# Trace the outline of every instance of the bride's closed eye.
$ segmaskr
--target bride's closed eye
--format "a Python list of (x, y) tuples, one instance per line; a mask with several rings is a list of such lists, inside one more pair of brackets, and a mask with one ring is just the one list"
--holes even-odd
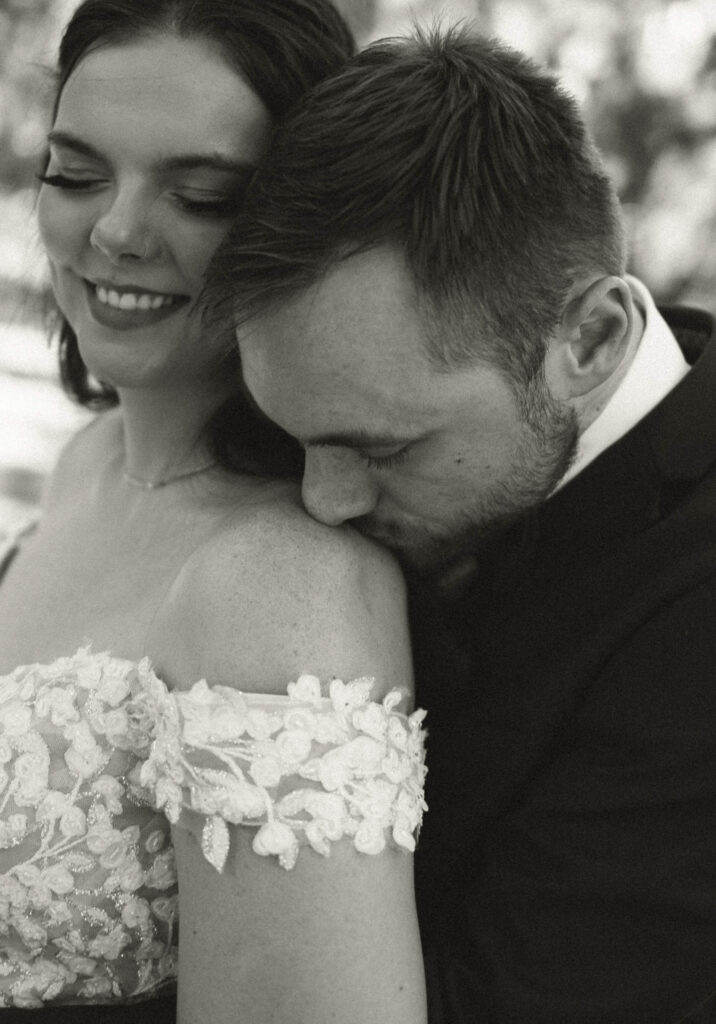
[(100, 185), (104, 183), (105, 179), (97, 178), (90, 179), (84, 178), (72, 178), (65, 175), (64, 174), (41, 174), (37, 175), (39, 181), (44, 184), (57, 188), (72, 191), (85, 191), (90, 189), (94, 186)]
[[(235, 212), (241, 199), (241, 194), (225, 193), (206, 193), (206, 198), (184, 195), (180, 193), (173, 193), (172, 198), (183, 212), (195, 216), (214, 218), (229, 216)], [(73, 192), (90, 192), (96, 187), (106, 184), (107, 178), (75, 178), (59, 173), (37, 175), (39, 181), (46, 185), (63, 190)]]
[(236, 212), (241, 198), (241, 194), (207, 194), (207, 198), (200, 198), (178, 194), (173, 196), (183, 211), (193, 215), (209, 217), (221, 217), (228, 216)]

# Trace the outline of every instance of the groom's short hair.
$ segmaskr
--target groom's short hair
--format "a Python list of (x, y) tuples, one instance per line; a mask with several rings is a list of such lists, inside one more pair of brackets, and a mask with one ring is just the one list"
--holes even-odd
[(219, 250), (210, 274), (209, 300), (229, 300), (239, 323), (245, 323), (313, 286), (339, 260), (376, 246), (389, 246), (401, 252), (416, 289), (416, 302), (424, 323), (429, 355), (437, 366), (450, 367), (489, 357), (516, 384), (528, 385), (541, 372), (546, 342), (559, 322), (569, 287), (581, 274), (623, 274), (625, 257), (622, 222), (615, 193), (574, 102), (550, 76), (520, 54), (492, 40), (456, 28), (377, 42), (353, 58), (344, 69), (314, 88), (278, 130), (225, 244)]

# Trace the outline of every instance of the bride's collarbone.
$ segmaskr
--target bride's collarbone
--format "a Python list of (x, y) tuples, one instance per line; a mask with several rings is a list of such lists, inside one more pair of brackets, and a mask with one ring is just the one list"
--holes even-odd
[(223, 493), (201, 494), (198, 488), (183, 496), (159, 492), (135, 493), (98, 485), (96, 480), (83, 487), (74, 467), (51, 493), (38, 530), (22, 546), (0, 587), (0, 675), (21, 664), (52, 661), (90, 642), (95, 650), (107, 650), (121, 658), (142, 658), (150, 626), (187, 561), (201, 557), (201, 552), (218, 535), (242, 533), (246, 519), (262, 518), (266, 507), (297, 502), (293, 486), (274, 481), (226, 480)]
[(170, 571), (175, 564), (186, 556), (200, 540), (203, 532), (200, 525), (177, 521), (171, 516), (148, 516), (133, 521), (124, 516), (121, 509), (111, 508), (102, 514), (93, 516), (79, 507), (67, 515), (56, 515), (49, 511), (35, 537), (22, 549), (22, 558), (18, 558), (18, 570), (49, 580), (55, 580), (58, 587), (69, 587), (73, 580), (81, 580), (84, 588), (94, 589), (93, 583), (103, 587), (110, 581), (149, 579)]

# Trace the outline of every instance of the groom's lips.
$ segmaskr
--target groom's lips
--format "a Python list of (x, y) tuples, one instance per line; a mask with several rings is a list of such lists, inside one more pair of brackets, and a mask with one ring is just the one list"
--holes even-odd
[(351, 525), (357, 529), (364, 535), (387, 547), (391, 548), (400, 547), (401, 532), (394, 524), (383, 524), (375, 523), (365, 517), (359, 517), (351, 521)]

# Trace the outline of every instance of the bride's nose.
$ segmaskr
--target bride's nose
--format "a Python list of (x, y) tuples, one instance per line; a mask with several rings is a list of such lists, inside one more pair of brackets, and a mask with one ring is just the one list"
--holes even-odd
[(115, 190), (108, 198), (107, 204), (97, 217), (90, 233), (90, 244), (114, 264), (126, 259), (145, 260), (154, 257), (157, 253), (159, 246), (156, 232), (152, 229), (151, 206), (142, 195), (138, 187), (126, 186)]
[(378, 497), (377, 488), (367, 473), (364, 461), (355, 451), (335, 446), (309, 446), (306, 451), (305, 466), (302, 488), (302, 497), (306, 509), (312, 517), (327, 525), (336, 525), (369, 513), (375, 506)]

